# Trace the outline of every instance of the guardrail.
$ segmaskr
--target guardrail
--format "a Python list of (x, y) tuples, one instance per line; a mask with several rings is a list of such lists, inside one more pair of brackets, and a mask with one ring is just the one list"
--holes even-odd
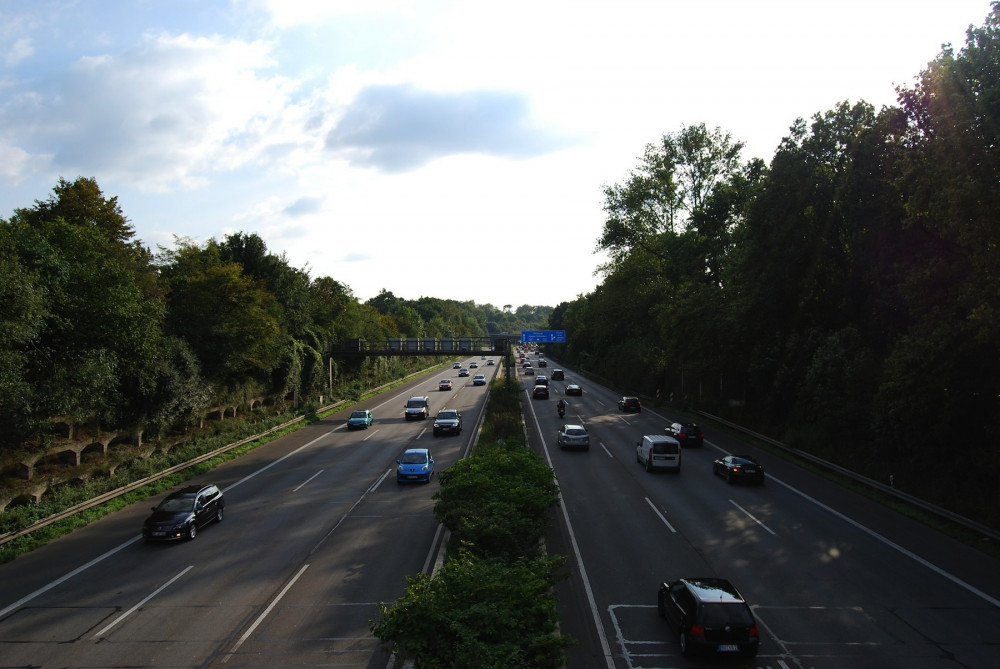
[(1000, 541), (1000, 532), (985, 525), (933, 504), (914, 496), (830, 462), (804, 451), (789, 446), (765, 435), (753, 431), (722, 418), (703, 411), (696, 411), (696, 413), (744, 434), (751, 436), (823, 468), (831, 471), (923, 510), (929, 512), (995, 540)]
[[(334, 409), (348, 402), (348, 400), (342, 399), (319, 408), (308, 414), (304, 414), (257, 434), (226, 445), (169, 468), (154, 475), (140, 479), (114, 490), (109, 491), (91, 499), (47, 517), (19, 530), (0, 535), (0, 546), (20, 537), (81, 512), (99, 505), (177, 472), (211, 459), (228, 451), (267, 436), (304, 420), (308, 417)], [(394, 385), (429, 371), (425, 369), (410, 374), (400, 379), (369, 389), (368, 392), (379, 392)]]

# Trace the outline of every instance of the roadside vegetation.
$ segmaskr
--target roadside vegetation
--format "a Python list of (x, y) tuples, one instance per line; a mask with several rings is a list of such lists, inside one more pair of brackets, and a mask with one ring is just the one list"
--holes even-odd
[(768, 163), (742, 157), (743, 144), (721, 129), (695, 124), (667, 134), (648, 146), (634, 170), (604, 190), (605, 225), (596, 245), (608, 255), (601, 284), (592, 292), (556, 306), (547, 328), (566, 331), (566, 344), (548, 344), (551, 354), (609, 385), (686, 410), (700, 410), (727, 419), (988, 526), (1000, 529), (1000, 514), (994, 474), (1000, 467), (1000, 270), (1000, 60), (1000, 10), (995, 2), (983, 26), (969, 28), (964, 48), (945, 47), (909, 87), (898, 88), (898, 105), (877, 110), (861, 100), (795, 120)]
[(420, 574), (409, 578), (406, 593), (391, 604), (380, 603), (370, 629), (388, 651), (414, 659), (416, 667), (435, 669), (533, 667), (541, 669), (563, 667), (566, 649), (574, 640), (559, 634), (554, 587), (564, 560), (559, 556), (547, 556), (542, 541), (550, 510), (558, 504), (558, 491), (551, 468), (526, 445), (520, 406), (521, 388), (516, 379), (493, 381), (480, 438), (470, 456), (439, 474), (441, 488), (436, 494), (435, 517), (450, 531), (444, 563), (434, 575)]

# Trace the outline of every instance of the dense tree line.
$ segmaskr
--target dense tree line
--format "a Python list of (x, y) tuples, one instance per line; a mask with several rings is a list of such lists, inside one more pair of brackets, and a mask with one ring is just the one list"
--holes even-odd
[(106, 198), (93, 178), (79, 178), (72, 182), (61, 179), (48, 199), (15, 211), (9, 220), (0, 220), (0, 447), (9, 454), (48, 441), (53, 420), (74, 428), (84, 426), (156, 436), (164, 431), (198, 424), (212, 407), (248, 410), (261, 403), (355, 392), (359, 385), (403, 375), (400, 359), (331, 359), (331, 352), (348, 339), (385, 340), (390, 337), (485, 336), (494, 332), (540, 328), (552, 309), (525, 305), (516, 309), (427, 297), (405, 301), (386, 291), (364, 303), (347, 286), (330, 277), (315, 278), (269, 250), (257, 234), (237, 233), (201, 244), (185, 238), (155, 254), (143, 247), (114, 197)]
[(898, 105), (877, 110), (867, 103), (840, 103), (833, 109), (794, 122), (769, 163), (741, 158), (742, 144), (720, 129), (688, 125), (649, 146), (626, 180), (605, 188), (605, 225), (597, 246), (610, 257), (596, 291), (555, 308), (548, 327), (568, 331), (559, 355), (629, 390), (738, 418), (803, 449), (997, 526), (1000, 522), (994, 475), (1000, 463), (995, 437), (1000, 426), (1000, 54), (1000, 9), (995, 2), (983, 26), (969, 28), (965, 45), (958, 53), (948, 44), (911, 86), (898, 89)]

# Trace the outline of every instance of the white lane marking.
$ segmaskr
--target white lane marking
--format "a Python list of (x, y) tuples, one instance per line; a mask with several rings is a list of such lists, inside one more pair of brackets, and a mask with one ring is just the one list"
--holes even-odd
[(650, 499), (647, 496), (645, 499), (646, 501), (660, 519), (668, 528), (672, 533), (676, 533), (676, 529), (674, 528), (660, 511)]
[(1000, 599), (995, 598), (937, 566), (854, 520), (778, 479), (769, 475), (768, 479), (785, 487), (809, 501), (893, 549), (912, 559), (918, 563), (986, 601), (996, 607), (1000, 607)]
[(371, 433), (366, 435), (363, 439), (363, 441), (367, 441), (368, 440), (375, 435), (380, 430), (376, 429), (369, 432)]
[(729, 502), (741, 511), (747, 516), (771, 534), (776, 536), (776, 533), (752, 514), (736, 502), (730, 498)]
[(612, 458), (613, 460), (614, 456), (605, 445), (603, 442), (599, 442), (599, 444), (603, 450), (604, 450), (608, 457)]
[(321, 474), (325, 470), (321, 469), (305, 481), (295, 488), (294, 487), (293, 492), (297, 492), (303, 487)]
[(142, 538), (141, 534), (123, 543), (59, 578), (13, 603), (0, 611), (0, 618), (2, 618), (12, 611), (40, 595), (72, 578)]
[[(558, 495), (559, 504), (569, 536), (570, 543), (578, 566), (596, 631), (598, 635), (605, 661), (608, 669), (617, 669), (607, 638), (593, 591), (567, 510), (566, 505), (559, 490)], [(531, 411), (547, 462), (554, 472), (553, 462), (533, 405), (530, 401), (527, 405)]]
[(309, 566), (309, 564), (304, 564), (296, 574), (284, 587), (242, 636), (222, 660), (223, 664), (229, 661), (228, 660), (242, 645), (252, 634), (264, 619), (268, 616), (271, 611), (300, 577)]
[(95, 634), (91, 639), (96, 639), (102, 637), (110, 630), (145, 604), (193, 568), (193, 565), (190, 565), (151, 593), (146, 597), (132, 607)]

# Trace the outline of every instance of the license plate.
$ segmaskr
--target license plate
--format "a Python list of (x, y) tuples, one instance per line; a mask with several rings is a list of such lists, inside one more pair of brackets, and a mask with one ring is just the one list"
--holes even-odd
[(416, 479), (419, 477), (415, 475), (407, 475), (406, 478), (409, 479)]
[(151, 531), (151, 536), (157, 537), (161, 536), (165, 536), (166, 533), (161, 531), (153, 531), (152, 533)]
[(732, 644), (722, 644), (717, 647), (717, 652), (734, 652), (738, 651), (738, 645)]

